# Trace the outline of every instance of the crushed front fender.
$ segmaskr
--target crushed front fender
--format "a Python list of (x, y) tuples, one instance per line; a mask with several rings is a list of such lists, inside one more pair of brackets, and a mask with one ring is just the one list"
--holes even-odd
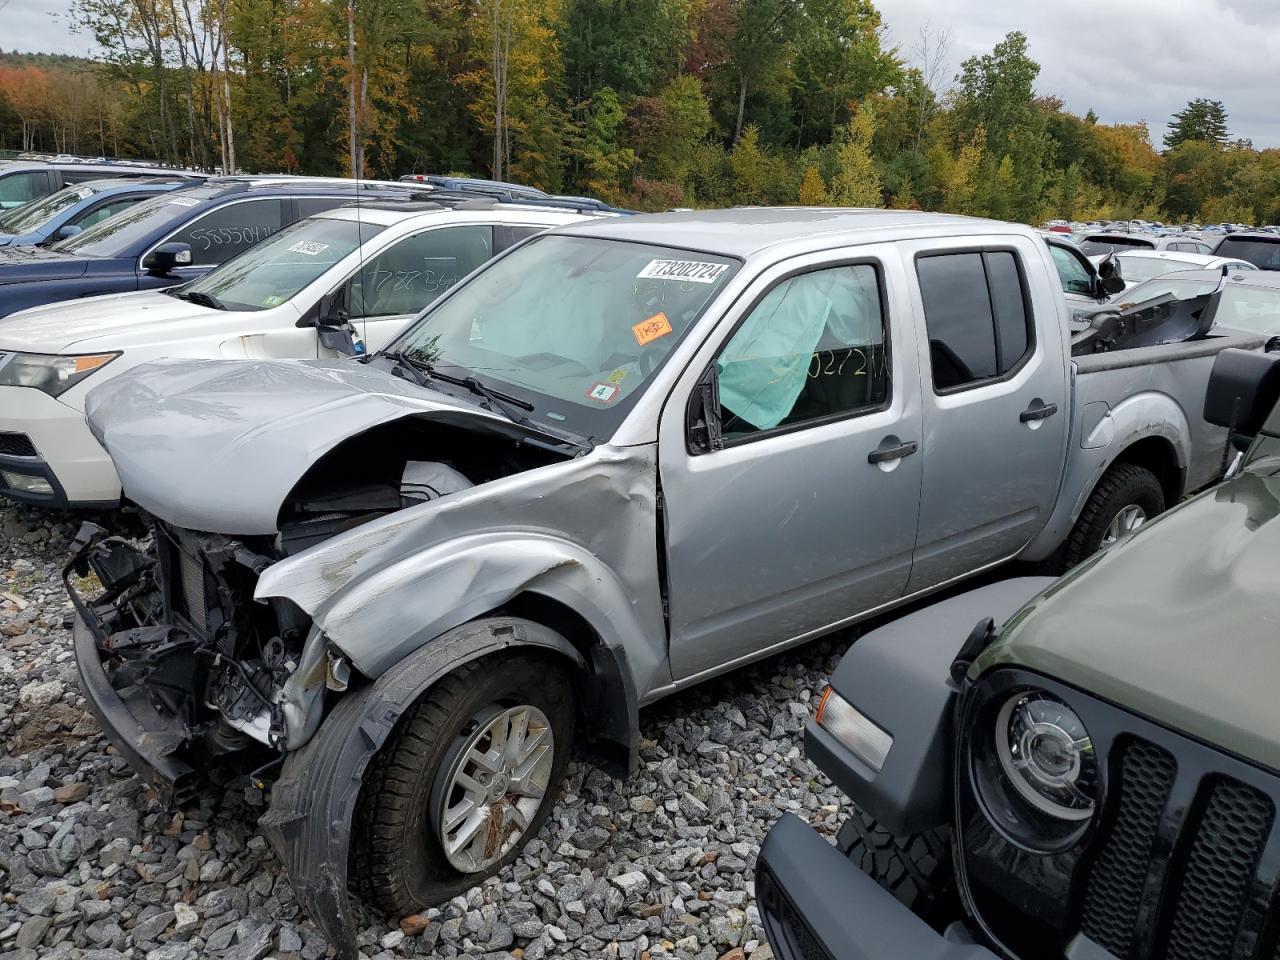
[[(491, 620), (463, 625), (427, 645), (363, 688), (349, 692), (327, 716), (319, 731), (299, 750), (289, 754), (272, 790), (269, 810), (260, 821), (260, 826), (285, 866), (298, 901), (334, 947), (340, 960), (355, 960), (359, 955), (355, 922), (347, 888), (352, 822), (367, 766), (389, 736), (401, 716), (432, 684), (461, 664), (512, 647), (540, 646), (558, 651), (582, 669), (584, 661), (574, 648), (553, 632), (520, 620)], [(471, 884), (468, 879), (459, 883), (459, 892)]]

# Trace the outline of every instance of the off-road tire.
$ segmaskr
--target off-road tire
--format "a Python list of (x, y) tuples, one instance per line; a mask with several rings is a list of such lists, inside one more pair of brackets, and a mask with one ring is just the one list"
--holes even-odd
[[(572, 750), (576, 707), (571, 679), (554, 655), (514, 651), (469, 662), (438, 681), (408, 710), (368, 768), (355, 813), (349, 867), (352, 888), (363, 900), (398, 918), (438, 904), (481, 882), (517, 857), (526, 842), (537, 835), (555, 803)], [(537, 706), (548, 718), (554, 737), (553, 765), (546, 796), (520, 843), (487, 870), (463, 874), (449, 863), (435, 833), (429, 811), (431, 789), (451, 744), (478, 711), (495, 702), (523, 703)]]
[(837, 837), (838, 848), (865, 873), (924, 920), (940, 928), (961, 915), (961, 908), (956, 887), (951, 848), (951, 830), (946, 827), (903, 836), (894, 835), (861, 810), (855, 810), (842, 826)]
[(1069, 569), (1096, 552), (1100, 549), (1108, 527), (1117, 515), (1127, 506), (1136, 505), (1142, 508), (1148, 522), (1164, 511), (1166, 505), (1164, 491), (1158, 479), (1150, 470), (1134, 464), (1122, 463), (1113, 466), (1106, 472), (1090, 496), (1065, 544), (1062, 556), (1064, 569)]

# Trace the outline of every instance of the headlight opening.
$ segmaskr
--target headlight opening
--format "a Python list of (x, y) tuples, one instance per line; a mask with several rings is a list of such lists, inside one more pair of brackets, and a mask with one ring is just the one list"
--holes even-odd
[(1045, 693), (1021, 692), (1007, 698), (997, 717), (995, 734), (997, 751), (1003, 771), (1015, 789), (1032, 807), (1047, 815), (1068, 821), (1088, 820), (1093, 814), (1097, 799), (1098, 773), (1092, 742), (1082, 721), (1065, 703)]
[(1100, 803), (1101, 786), (1098, 762), (1092, 741), (1081, 717), (1060, 698), (1042, 689), (1026, 686), (1003, 690), (979, 708), (970, 740), (970, 768), (973, 784), (989, 821), (1008, 839), (1028, 850), (1046, 854), (1061, 851), (1077, 843), (1093, 822)]

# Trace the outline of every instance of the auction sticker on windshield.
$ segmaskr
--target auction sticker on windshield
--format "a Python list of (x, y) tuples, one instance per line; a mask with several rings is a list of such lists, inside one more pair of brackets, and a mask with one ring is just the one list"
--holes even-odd
[(711, 284), (716, 282), (728, 268), (728, 264), (681, 260), (656, 259), (651, 261), (637, 275), (637, 279), (654, 279)]
[(291, 252), (297, 252), (311, 256), (315, 256), (328, 249), (329, 244), (311, 241), (300, 241), (287, 248)]
[(172, 205), (177, 205), (185, 207), (194, 207), (199, 201), (193, 198), (181, 197), (171, 197), (166, 201)]
[(644, 346), (653, 341), (674, 332), (670, 322), (665, 313), (659, 312), (632, 326), (633, 335), (640, 346)]
[(597, 382), (592, 384), (591, 388), (588, 390), (587, 395), (590, 399), (596, 400), (607, 404), (612, 402), (621, 388), (614, 384)]

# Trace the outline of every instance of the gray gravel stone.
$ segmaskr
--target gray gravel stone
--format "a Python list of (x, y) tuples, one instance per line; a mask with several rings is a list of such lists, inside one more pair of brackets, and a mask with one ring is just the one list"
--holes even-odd
[[(735, 945), (751, 960), (772, 960), (753, 901), (752, 871), (763, 835), (782, 811), (797, 813), (830, 838), (839, 826), (841, 796), (805, 759), (800, 745), (804, 721), (843, 649), (842, 642), (829, 639), (678, 695), (642, 713), (639, 770), (621, 782), (585, 765), (572, 764), (564, 791), (539, 836), (497, 877), (421, 914), (405, 933), (396, 919), (358, 912), (363, 957), (506, 958), (518, 947), (526, 960), (624, 960), (720, 957)], [(0, 906), (0, 955), (11, 960), (322, 960), (329, 946), (299, 908), (282, 870), (255, 824), (263, 811), (261, 794), (235, 779), (202, 790), (198, 807), (176, 817), (109, 747), (84, 706), (64, 619), (71, 611), (59, 577), (80, 518), (0, 503), (0, 592), (21, 597), (25, 609), (0, 597), (0, 805), (0, 885), (15, 896)]]

